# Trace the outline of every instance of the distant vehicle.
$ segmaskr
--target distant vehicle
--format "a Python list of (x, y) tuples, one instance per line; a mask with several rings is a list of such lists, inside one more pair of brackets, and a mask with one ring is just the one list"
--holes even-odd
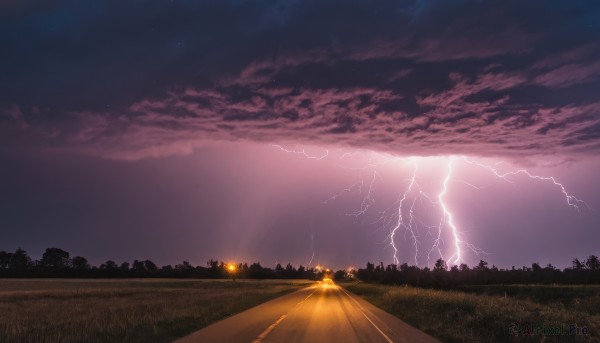
[(328, 285), (333, 284), (333, 280), (330, 278), (323, 278), (322, 283), (323, 281), (323, 283)]

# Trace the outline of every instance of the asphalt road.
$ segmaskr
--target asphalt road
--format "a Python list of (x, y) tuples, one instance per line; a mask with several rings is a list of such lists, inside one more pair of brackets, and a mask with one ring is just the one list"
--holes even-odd
[(316, 343), (323, 342), (345, 343), (354, 342), (415, 342), (439, 342), (439, 341), (365, 301), (349, 293), (337, 285), (318, 283), (312, 286), (267, 302), (209, 326), (177, 341), (179, 343), (202, 342), (235, 342), (254, 343), (283, 342), (287, 343), (304, 342)]

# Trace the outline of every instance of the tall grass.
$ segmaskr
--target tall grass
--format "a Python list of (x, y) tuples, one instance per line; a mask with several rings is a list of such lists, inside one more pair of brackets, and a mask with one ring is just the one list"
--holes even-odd
[(459, 290), (470, 293), (483, 295), (496, 296), (505, 296), (513, 299), (536, 302), (540, 304), (566, 308), (569, 312), (588, 314), (586, 315), (596, 316), (600, 315), (600, 285), (474, 285), (472, 286), (459, 286)]
[(287, 281), (241, 281), (157, 280), (0, 280), (0, 342), (165, 342), (185, 335), (216, 321), (275, 297), (302, 287), (309, 282)]
[[(600, 342), (600, 318), (597, 288), (593, 286), (574, 286), (568, 290), (567, 302), (550, 288), (535, 288), (544, 286), (525, 286), (521, 289), (508, 286), (505, 298), (501, 285), (485, 294), (485, 289), (478, 289), (479, 294), (469, 293), (461, 291), (446, 291), (416, 288), (412, 287), (379, 285), (360, 283), (351, 283), (343, 286), (349, 290), (408, 323), (446, 342)], [(571, 323), (588, 327), (590, 334), (584, 335), (557, 336), (543, 333), (514, 336), (509, 333), (509, 326), (514, 322), (545, 327), (566, 327)], [(549, 290), (552, 296), (540, 295)]]

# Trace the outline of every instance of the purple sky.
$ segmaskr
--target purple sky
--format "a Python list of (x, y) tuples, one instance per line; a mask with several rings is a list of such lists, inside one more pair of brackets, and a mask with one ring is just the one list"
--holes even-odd
[[(208, 258), (301, 264), (321, 262), (339, 268), (373, 262), (393, 263), (395, 242), (399, 263), (427, 265), (427, 257), (453, 259), (461, 251), (460, 261), (473, 266), (480, 258), (502, 267), (529, 265), (533, 262), (567, 267), (572, 259), (600, 253), (600, 184), (597, 180), (600, 144), (600, 3), (571, 1), (477, 1), (333, 2), (311, 1), (172, 1), (154, 2), (7, 1), (0, 4), (0, 172), (0, 249), (13, 250), (20, 245), (37, 258), (47, 246), (57, 246), (96, 262), (150, 258), (163, 265), (184, 260), (203, 265)], [(497, 167), (499, 174), (526, 168), (533, 175), (552, 176), (573, 196), (586, 202), (570, 206), (559, 185), (518, 174), (502, 179), (472, 161)], [(440, 198), (450, 161), (452, 173)], [(410, 181), (416, 165), (418, 172), (412, 189)]]

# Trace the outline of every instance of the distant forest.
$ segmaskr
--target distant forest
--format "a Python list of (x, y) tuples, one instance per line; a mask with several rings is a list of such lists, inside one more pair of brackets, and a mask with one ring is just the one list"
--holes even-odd
[(279, 264), (273, 269), (264, 267), (257, 263), (248, 264), (242, 263), (231, 265), (211, 259), (203, 266), (194, 266), (186, 260), (176, 265), (167, 265), (160, 267), (150, 260), (135, 260), (131, 263), (127, 262), (118, 263), (112, 260), (107, 261), (98, 266), (91, 266), (87, 259), (81, 256), (75, 256), (71, 258), (68, 252), (59, 248), (47, 248), (40, 260), (32, 260), (24, 249), (19, 248), (13, 253), (0, 250), (0, 277), (43, 277), (108, 278), (152, 277), (163, 278), (240, 278), (263, 279), (279, 278), (286, 279), (309, 279), (314, 278), (319, 274), (315, 270), (306, 268), (302, 266), (295, 268), (289, 263), (284, 267)]
[(600, 259), (592, 254), (586, 259), (580, 260), (576, 258), (572, 260), (572, 266), (561, 270), (549, 264), (544, 267), (537, 263), (519, 268), (500, 269), (482, 260), (474, 267), (463, 264), (449, 268), (443, 259), (438, 259), (432, 269), (410, 266), (406, 263), (399, 266), (392, 264), (384, 266), (383, 262), (377, 265), (368, 262), (365, 268), (333, 271), (318, 267), (305, 267), (301, 265), (297, 268), (288, 263), (285, 267), (278, 263), (275, 268), (263, 267), (257, 262), (251, 264), (243, 263), (231, 265), (221, 261), (211, 259), (203, 266), (194, 266), (187, 261), (174, 266), (170, 265), (159, 267), (151, 260), (136, 260), (119, 264), (114, 261), (109, 260), (99, 266), (91, 266), (87, 259), (81, 256), (70, 257), (68, 252), (59, 248), (47, 248), (40, 260), (32, 260), (24, 249), (19, 248), (14, 252), (0, 251), (0, 277), (42, 278), (121, 278), (144, 277), (167, 278), (230, 278), (269, 279), (273, 278), (288, 279), (320, 279), (327, 276), (338, 280), (347, 279), (357, 279), (367, 282), (444, 288), (462, 285), (493, 284), (600, 284)]

